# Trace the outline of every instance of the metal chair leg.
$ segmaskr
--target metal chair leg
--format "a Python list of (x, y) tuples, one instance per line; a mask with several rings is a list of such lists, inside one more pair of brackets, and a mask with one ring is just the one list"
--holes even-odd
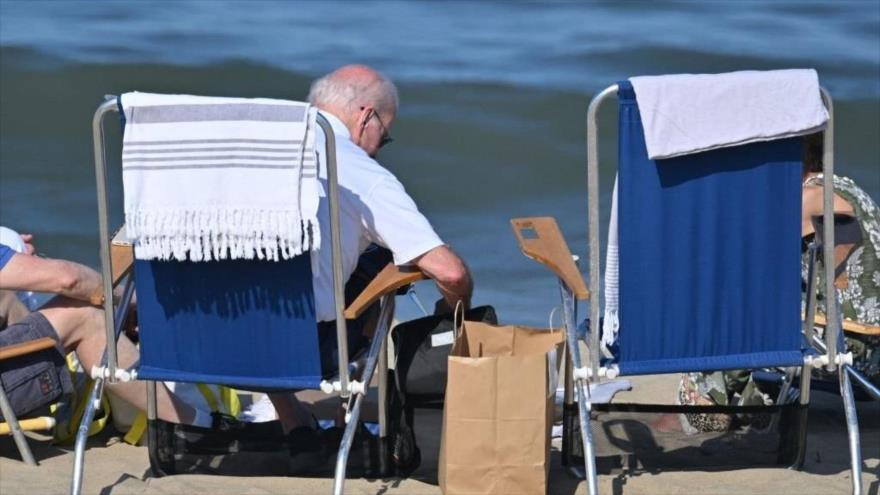
[[(572, 362), (566, 345), (566, 351), (563, 357), (563, 367), (564, 371), (563, 376), (564, 383), (563, 408), (563, 417), (562, 421), (563, 425), (562, 446), (562, 464), (570, 469), (573, 467), (572, 459), (573, 455), (572, 450), (573, 449), (571, 436), (569, 432), (574, 427), (574, 418), (572, 413), (574, 406), (574, 385), (572, 373)], [(580, 478), (583, 478), (583, 473), (575, 472), (574, 474)]]
[[(85, 410), (78, 429), (76, 438), (74, 464), (71, 485), (71, 495), (77, 495), (81, 494), (84, 463), (84, 454), (89, 430), (95, 414), (100, 405), (104, 387), (104, 378), (96, 378), (91, 388)], [(129, 304), (134, 292), (133, 278), (129, 276), (125, 283), (123, 295), (113, 317), (108, 320), (114, 331), (107, 336), (113, 336), (114, 340), (106, 345), (102, 356), (101, 365), (105, 366), (108, 362), (108, 356), (112, 356), (110, 374), (112, 378), (112, 373), (116, 366), (115, 345), (118, 339), (129, 308)], [(100, 119), (97, 125), (100, 127)]]
[(103, 379), (97, 378), (94, 382), (90, 391), (82, 418), (79, 425), (76, 437), (74, 453), (74, 462), (73, 475), (71, 483), (71, 495), (79, 495), (82, 490), (82, 483), (84, 464), (84, 457), (87, 439), (90, 427), (100, 403), (103, 390)]
[[(352, 406), (346, 416), (346, 426), (337, 457), (334, 478), (334, 495), (343, 495), (348, 458), (355, 433), (357, 428), (362, 405), (366, 390), (381, 359), (380, 355), (386, 351), (385, 345), (394, 311), (394, 294), (383, 296), (377, 328), (372, 340), (362, 378), (364, 392), (356, 394)], [(384, 380), (383, 376), (380, 382)]]
[(594, 445), (593, 447), (592, 433), (590, 423), (590, 413), (591, 405), (584, 392), (584, 384), (580, 383), (577, 387), (578, 391), (578, 402), (581, 426), (581, 433), (584, 449), (584, 458), (587, 486), (589, 495), (598, 495), (598, 485)]
[(843, 397), (846, 417), (850, 452), (853, 495), (861, 495), (862, 491), (861, 468), (862, 463), (860, 447), (860, 438), (856, 408), (851, 385), (849, 374), (843, 366), (837, 369), (840, 378), (841, 396)]
[[(590, 426), (590, 413), (591, 405), (588, 398), (586, 379), (580, 378), (573, 380), (577, 395), (581, 434), (583, 444), (584, 466), (589, 495), (598, 495), (598, 486), (594, 447), (592, 441), (592, 434)], [(573, 295), (564, 282), (560, 281), (560, 291), (563, 302), (563, 313), (566, 338), (566, 346), (574, 368), (578, 369), (583, 366), (576, 331), (576, 306)]]
[(812, 377), (811, 372), (811, 367), (806, 366), (799, 368), (799, 378), (800, 382), (798, 399), (800, 407), (800, 411), (798, 415), (797, 431), (796, 433), (797, 449), (794, 461), (787, 469), (801, 469), (804, 463), (806, 452), (808, 417), (809, 410), (808, 408), (810, 397), (810, 387)]
[(349, 412), (349, 421), (346, 426), (337, 456), (334, 477), (334, 495), (342, 495), (346, 475), (347, 463), (351, 448), (355, 432), (356, 432), (364, 395), (358, 394), (354, 401), (354, 405)]
[(880, 401), (880, 389), (869, 381), (858, 371), (853, 368), (849, 365), (844, 365), (843, 367), (852, 379), (858, 384), (875, 400)]
[(0, 411), (2, 411), (4, 419), (9, 425), (10, 429), (18, 450), (22, 458), (23, 462), (30, 466), (37, 466), (36, 462), (22, 430), (6, 395), (5, 391), (0, 385)]
[(388, 389), (388, 363), (389, 357), (388, 352), (388, 341), (391, 336), (386, 336), (383, 340), (380, 350), (377, 368), (378, 378), (378, 396), (379, 448), (379, 460), (378, 467), (379, 473), (383, 476), (387, 476), (391, 471), (390, 464), (391, 456), (391, 447), (388, 442), (388, 413), (387, 409)]

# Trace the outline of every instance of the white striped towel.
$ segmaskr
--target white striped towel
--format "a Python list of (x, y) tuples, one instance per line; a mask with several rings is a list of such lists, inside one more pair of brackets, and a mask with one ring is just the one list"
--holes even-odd
[(603, 352), (608, 357), (612, 357), (607, 350), (616, 341), (619, 328), (619, 251), (618, 228), (618, 179), (615, 177), (609, 223), (604, 280), (604, 294), (605, 306), (601, 341), (603, 345)]
[(286, 259), (320, 247), (320, 235), (317, 214), (321, 188), (318, 179), (315, 145), (315, 109), (306, 103), (269, 99), (219, 98), (184, 95), (164, 95), (134, 92), (121, 95), (121, 103), (126, 119), (123, 143), (123, 178), (126, 229), (138, 259), (205, 261), (227, 259)]

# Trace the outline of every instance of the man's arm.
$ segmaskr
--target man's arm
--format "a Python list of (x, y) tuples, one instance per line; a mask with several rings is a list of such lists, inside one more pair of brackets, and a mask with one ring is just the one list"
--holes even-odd
[(468, 269), (462, 259), (447, 246), (443, 245), (434, 248), (414, 260), (417, 267), (436, 282), (438, 288), (442, 295), (444, 300), (450, 311), (454, 309), (458, 301), (462, 302), (466, 309), (470, 307), (470, 303), (473, 290), (473, 282)]
[[(385, 176), (372, 186), (370, 193), (363, 196), (363, 204), (366, 211), (362, 212), (365, 227), (371, 235), (371, 240), (392, 251), (395, 263), (399, 265), (413, 264), (435, 281), (450, 312), (460, 300), (468, 308), (473, 290), (473, 283), (467, 267), (460, 257), (444, 244), (398, 180), (384, 170)], [(362, 165), (366, 169), (376, 168), (383, 170), (374, 160), (365, 160)]]
[(68, 261), (42, 258), (23, 254), (15, 254), (0, 271), (0, 289), (17, 290), (23, 290), (54, 293), (95, 304), (100, 304), (102, 299), (102, 278), (97, 272), (83, 265)]

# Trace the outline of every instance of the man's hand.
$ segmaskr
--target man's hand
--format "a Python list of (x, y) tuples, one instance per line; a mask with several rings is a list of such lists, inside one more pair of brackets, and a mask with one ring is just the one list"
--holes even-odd
[(21, 234), (20, 236), (25, 246), (25, 250), (23, 254), (32, 255), (35, 253), (35, 248), (32, 242), (33, 240), (33, 234)]

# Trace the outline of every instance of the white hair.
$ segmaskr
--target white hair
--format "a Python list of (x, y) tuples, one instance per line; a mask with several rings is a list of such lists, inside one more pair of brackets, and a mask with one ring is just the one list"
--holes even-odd
[(397, 88), (388, 78), (379, 72), (375, 72), (376, 77), (368, 81), (339, 77), (333, 72), (314, 81), (311, 85), (307, 100), (312, 104), (318, 106), (331, 106), (346, 109), (350, 112), (355, 111), (360, 106), (371, 105), (381, 111), (396, 112), (399, 102)]

